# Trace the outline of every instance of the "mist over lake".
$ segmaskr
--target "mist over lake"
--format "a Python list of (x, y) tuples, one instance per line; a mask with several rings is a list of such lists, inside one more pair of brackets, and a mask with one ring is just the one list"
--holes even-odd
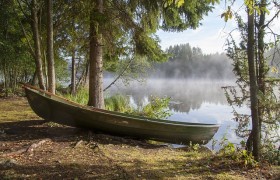
[[(233, 119), (232, 108), (228, 104), (222, 88), (221, 87), (235, 84), (233, 80), (221, 80), (199, 79), (148, 79), (143, 82), (133, 81), (128, 84), (125, 84), (121, 81), (117, 81), (117, 83), (106, 91), (105, 95), (110, 96), (116, 94), (121, 94), (129, 97), (131, 106), (137, 106), (148, 103), (151, 97), (151, 96), (164, 97), (169, 97), (171, 98), (169, 107), (173, 114), (167, 119), (187, 122), (210, 123), (216, 123), (221, 125), (221, 126), (213, 139), (220, 140), (225, 137), (231, 142), (235, 143), (239, 143), (242, 139), (236, 136), (235, 131), (237, 124)], [(113, 78), (107, 78), (103, 81), (105, 87), (113, 81)], [(245, 107), (243, 108), (238, 108), (239, 112), (249, 114), (249, 110)], [(206, 146), (212, 149), (212, 140)], [(214, 149), (219, 149), (219, 144), (216, 144)]]

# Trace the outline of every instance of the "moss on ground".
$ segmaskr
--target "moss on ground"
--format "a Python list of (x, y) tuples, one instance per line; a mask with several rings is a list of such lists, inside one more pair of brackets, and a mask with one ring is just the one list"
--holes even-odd
[(1, 98), (0, 101), (0, 123), (2, 122), (19, 121), (28, 120), (39, 119), (38, 116), (37, 117), (29, 106), (28, 103), (25, 98), (21, 97), (16, 97), (18, 98)]

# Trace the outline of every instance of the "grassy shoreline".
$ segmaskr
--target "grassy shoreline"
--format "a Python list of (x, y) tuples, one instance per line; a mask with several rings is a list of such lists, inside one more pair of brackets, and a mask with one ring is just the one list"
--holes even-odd
[[(218, 155), (202, 149), (187, 148), (183, 149), (176, 149), (166, 146), (151, 144), (144, 141), (135, 140), (128, 138), (100, 134), (86, 130), (68, 127), (49, 122), (44, 121), (34, 114), (25, 98), (10, 98), (6, 99), (0, 99), (0, 177), (7, 179), (48, 179), (52, 178), (61, 179), (236, 179), (276, 179), (280, 177), (280, 167), (263, 163), (253, 168), (245, 167), (242, 163), (224, 155)], [(25, 152), (17, 154), (12, 154), (43, 140), (47, 140), (31, 152)]]

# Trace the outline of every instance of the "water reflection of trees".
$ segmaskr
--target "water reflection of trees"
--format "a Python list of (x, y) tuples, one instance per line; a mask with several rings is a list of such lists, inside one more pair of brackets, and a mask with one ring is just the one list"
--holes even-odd
[(141, 104), (145, 98), (150, 98), (150, 96), (171, 97), (170, 108), (177, 112), (188, 112), (191, 110), (199, 109), (203, 103), (227, 104), (222, 88), (221, 90), (222, 86), (228, 85), (232, 82), (219, 81), (201, 80), (189, 80), (181, 79), (183, 80), (165, 79), (154, 79), (152, 80), (148, 80), (145, 84), (141, 84), (137, 82), (132, 82), (129, 86), (125, 86), (121, 83), (119, 83), (114, 87), (109, 90), (109, 94), (114, 94), (118, 93), (132, 96), (134, 101), (137, 105)]

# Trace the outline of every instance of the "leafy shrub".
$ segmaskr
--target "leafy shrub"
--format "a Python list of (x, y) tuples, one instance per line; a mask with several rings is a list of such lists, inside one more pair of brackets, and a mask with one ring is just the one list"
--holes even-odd
[(165, 98), (158, 98), (160, 97), (151, 96), (151, 102), (146, 105), (143, 107), (138, 107), (138, 108), (135, 112), (134, 110), (134, 114), (136, 114), (151, 118), (160, 119), (164, 119), (172, 115), (168, 107), (170, 100), (170, 98), (169, 97)]
[(254, 158), (251, 152), (248, 151), (243, 149), (239, 149), (235, 147), (233, 143), (229, 142), (227, 138), (224, 137), (221, 141), (220, 145), (223, 147), (220, 149), (219, 154), (223, 155), (224, 156), (229, 157), (234, 160), (243, 165), (246, 167), (255, 167), (259, 164), (258, 163)]
[(270, 142), (266, 142), (268, 143), (263, 144), (262, 151), (262, 159), (269, 162), (269, 163), (277, 165), (280, 165), (280, 147), (277, 149), (276, 145)]

